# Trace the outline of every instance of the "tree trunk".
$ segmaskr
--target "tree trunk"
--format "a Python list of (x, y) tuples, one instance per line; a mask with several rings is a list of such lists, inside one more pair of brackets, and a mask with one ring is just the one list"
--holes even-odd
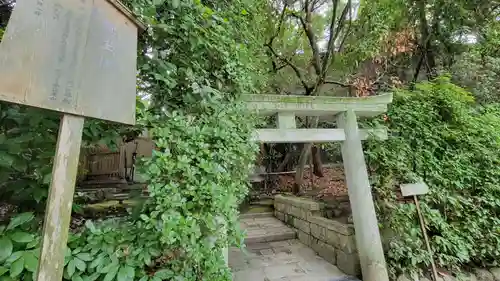
[[(301, 192), (301, 187), (303, 183), (303, 178), (305, 165), (308, 159), (309, 154), (311, 151), (312, 143), (307, 143), (303, 146), (298, 162), (295, 177), (295, 181), (293, 189), (293, 194), (297, 194)], [(311, 117), (306, 119), (309, 121), (306, 127), (310, 128), (314, 128), (318, 126), (319, 117)]]
[(314, 175), (316, 175), (318, 177), (324, 177), (322, 164), (321, 157), (321, 148), (317, 147), (318, 146), (313, 146), (312, 149), (312, 161), (314, 169)]
[(305, 165), (308, 159), (309, 154), (311, 150), (312, 144), (313, 143), (307, 143), (303, 146), (298, 162), (295, 177), (295, 182), (293, 188), (293, 194), (297, 194), (301, 192), (301, 187), (303, 183), (303, 180)]

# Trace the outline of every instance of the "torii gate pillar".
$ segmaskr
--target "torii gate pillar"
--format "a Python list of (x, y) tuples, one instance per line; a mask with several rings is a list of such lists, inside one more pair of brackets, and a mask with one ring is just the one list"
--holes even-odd
[(355, 235), (362, 273), (364, 280), (369, 281), (389, 280), (377, 220), (366, 166), (358, 127), (356, 114), (353, 110), (349, 110), (337, 115), (337, 127), (345, 130), (345, 141), (342, 142), (341, 146), (344, 168), (355, 229)]

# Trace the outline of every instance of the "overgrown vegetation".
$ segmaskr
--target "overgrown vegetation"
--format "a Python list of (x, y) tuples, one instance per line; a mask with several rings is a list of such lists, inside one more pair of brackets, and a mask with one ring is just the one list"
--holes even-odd
[(389, 245), (387, 257), (393, 274), (403, 271), (415, 271), (428, 268), (430, 261), (424, 245), (413, 204), (403, 204), (397, 201), (395, 187), (399, 184), (422, 180), (430, 186), (430, 194), (421, 197), (423, 211), (427, 220), (431, 244), (438, 267), (450, 268), (454, 273), (472, 263), (481, 266), (496, 265), (500, 259), (500, 221), (498, 217), (500, 210), (500, 109), (497, 104), (482, 108), (477, 108), (471, 93), (451, 83), (448, 77), (440, 77), (434, 81), (418, 83), (413, 91), (405, 90), (396, 91), (395, 100), (387, 114), (388, 120), (377, 119), (374, 125), (386, 125), (390, 131), (390, 138), (384, 142), (370, 141), (366, 149), (367, 160), (372, 174), (372, 181), (379, 200), (379, 213), (384, 228), (390, 229), (395, 233)]
[[(149, 130), (156, 145), (153, 157), (143, 162), (140, 169), (147, 181), (150, 197), (139, 216), (132, 216), (119, 220), (107, 220), (94, 224), (88, 222), (85, 228), (74, 233), (69, 241), (64, 274), (65, 280), (120, 280), (232, 280), (225, 264), (222, 249), (231, 245), (240, 245), (242, 240), (236, 224), (238, 205), (247, 192), (247, 178), (256, 155), (256, 145), (249, 140), (256, 121), (239, 99), (242, 94), (256, 93), (266, 82), (265, 70), (262, 66), (259, 32), (261, 21), (260, 12), (265, 2), (247, 1), (215, 2), (187, 1), (148, 1), (127, 1), (149, 28), (141, 39), (138, 68), (140, 91), (150, 98), (149, 108), (139, 108), (138, 129), (145, 128)], [(4, 280), (30, 280), (34, 275), (34, 260), (39, 254), (38, 245), (40, 225), (27, 213), (13, 219), (26, 223), (5, 228), (1, 235), (0, 278)], [(16, 178), (12, 171), (34, 179), (33, 186), (40, 189), (42, 181), (49, 182), (50, 163), (55, 143), (58, 116), (54, 113), (50, 123), (36, 129), (25, 122), (43, 122), (50, 113), (38, 111), (39, 116), (35, 120), (33, 113), (2, 131), (6, 144), (13, 146), (11, 133), (20, 134), (27, 129), (40, 140), (48, 141), (44, 146), (25, 140), (26, 145), (16, 150), (7, 150), (12, 157), (22, 157), (24, 152), (39, 151), (48, 157), (32, 164), (36, 168), (48, 170), (41, 175), (27, 170), (18, 171), (11, 167), (2, 167), (10, 179)], [(99, 127), (92, 136), (100, 140), (120, 135), (114, 131), (110, 135), (106, 127)], [(16, 106), (5, 105), (10, 109)]]
[[(240, 100), (240, 95), (261, 93), (294, 94), (370, 95), (396, 88), (395, 101), (386, 117), (369, 124), (388, 126), (391, 134), (388, 142), (368, 142), (366, 151), (378, 200), (378, 211), (384, 226), (396, 232), (387, 249), (391, 273), (425, 270), (429, 262), (422, 243), (413, 205), (398, 203), (393, 188), (399, 183), (422, 179), (430, 185), (431, 193), (422, 200), (438, 265), (452, 270), (471, 264), (492, 265), (500, 259), (500, 222), (497, 218), (500, 207), (500, 160), (499, 51), (498, 1), (361, 1), (357, 10), (355, 1), (270, 1), (264, 0), (204, 1), (126, 0), (126, 4), (145, 22), (147, 29), (140, 37), (138, 60), (140, 93), (150, 99), (147, 108), (140, 101), (137, 107), (138, 127), (126, 128), (97, 121), (87, 121), (84, 133), (85, 147), (103, 143), (110, 146), (123, 135), (148, 129), (156, 144), (155, 155), (139, 164), (151, 196), (139, 212), (125, 218), (89, 223), (82, 229), (75, 230), (68, 244), (64, 279), (73, 281), (114, 280), (231, 280), (221, 254), (224, 247), (241, 244), (241, 234), (236, 225), (237, 207), (247, 192), (246, 180), (258, 148), (248, 140), (257, 120), (247, 112)], [(3, 103), (0, 107), (0, 198), (33, 213), (22, 213), (0, 227), (0, 280), (32, 280), (39, 251), (40, 222), (36, 216), (43, 212), (57, 135), (59, 114)], [(0, 2), (0, 37), (14, 0)], [(292, 145), (278, 149), (282, 166), (295, 164), (295, 160), (285, 161)], [(305, 144), (299, 161), (302, 168), (310, 151), (316, 152)], [(316, 126), (317, 119), (300, 120), (304, 126)], [(299, 168), (296, 182), (300, 183), (302, 175)], [(451, 72), (451, 79), (438, 75)], [(474, 37), (475, 42), (467, 42), (468, 35)]]

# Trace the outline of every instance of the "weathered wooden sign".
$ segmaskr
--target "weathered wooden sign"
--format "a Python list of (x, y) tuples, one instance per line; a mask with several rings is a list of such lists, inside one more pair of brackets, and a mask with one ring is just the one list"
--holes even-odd
[(410, 196), (423, 195), (428, 193), (429, 192), (429, 188), (426, 183), (422, 182), (418, 182), (420, 183), (402, 184), (400, 186), (401, 192), (404, 197)]
[(95, 0), (18, 0), (0, 46), (0, 100), (89, 117), (129, 124), (135, 124), (137, 23), (117, 1)]
[(142, 27), (122, 5), (115, 0), (18, 0), (12, 14), (0, 46), (0, 100), (57, 111), (64, 113), (61, 120), (45, 216), (40, 257), (36, 280), (41, 281), (57, 281), (62, 280), (64, 264), (64, 253), (66, 246), (84, 121), (84, 117), (88, 117), (128, 124), (135, 124), (137, 29)]

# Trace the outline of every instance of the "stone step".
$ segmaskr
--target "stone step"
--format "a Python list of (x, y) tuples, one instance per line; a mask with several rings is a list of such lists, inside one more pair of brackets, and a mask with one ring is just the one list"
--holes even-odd
[(284, 224), (284, 223), (273, 217), (268, 213), (260, 214), (250, 214), (240, 217), (240, 228), (246, 230), (246, 235), (245, 244), (251, 244), (260, 243), (281, 241), (293, 239), (297, 237), (296, 231)]
[(239, 218), (242, 219), (250, 219), (254, 218), (269, 217), (274, 217), (274, 213), (272, 212), (260, 212), (258, 213), (248, 213), (240, 214)]

